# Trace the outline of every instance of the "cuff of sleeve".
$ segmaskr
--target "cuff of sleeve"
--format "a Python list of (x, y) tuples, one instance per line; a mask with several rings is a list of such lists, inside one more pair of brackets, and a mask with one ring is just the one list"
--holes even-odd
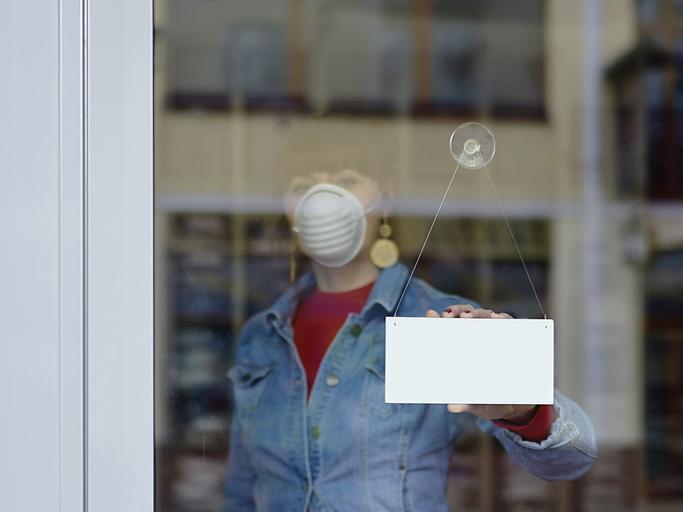
[(493, 424), (516, 433), (525, 441), (540, 442), (547, 438), (550, 433), (554, 413), (552, 405), (540, 405), (531, 420), (526, 424), (521, 425), (512, 423), (502, 420), (496, 420)]

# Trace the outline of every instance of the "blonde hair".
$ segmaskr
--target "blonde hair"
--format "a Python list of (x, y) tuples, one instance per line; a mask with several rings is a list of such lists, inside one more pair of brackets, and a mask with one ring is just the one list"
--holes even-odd
[(310, 119), (292, 123), (284, 145), (278, 159), (277, 178), (280, 190), (284, 190), (294, 177), (308, 175), (314, 172), (334, 172), (344, 169), (353, 169), (376, 180), (380, 184), (385, 183), (390, 176), (391, 167), (387, 165), (395, 156), (395, 151), (391, 150), (391, 138), (387, 136), (383, 127), (367, 121), (331, 120)]

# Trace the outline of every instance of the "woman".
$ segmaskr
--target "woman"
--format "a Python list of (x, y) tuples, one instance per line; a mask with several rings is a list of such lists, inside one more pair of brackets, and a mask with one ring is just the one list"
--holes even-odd
[[(269, 308), (249, 320), (241, 332), (229, 377), (233, 384), (235, 409), (232, 421), (224, 511), (307, 511), (411, 510), (446, 511), (447, 469), (454, 442), (474, 416), (480, 429), (495, 436), (514, 459), (530, 473), (546, 479), (573, 479), (585, 473), (595, 459), (595, 439), (589, 419), (575, 403), (556, 392), (554, 406), (405, 405), (384, 403), (384, 318), (394, 313), (409, 273), (396, 259), (389, 241), (377, 250), (376, 239), (388, 240), (391, 233), (385, 218), (391, 189), (378, 175), (380, 166), (366, 137), (357, 133), (340, 137), (338, 132), (329, 137), (320, 133), (302, 147), (295, 144), (286, 159), (296, 176), (290, 181), (285, 201), (287, 216), (303, 253), (311, 258), (311, 268)], [(506, 314), (474, 307), (469, 300), (444, 294), (418, 278), (411, 280), (397, 314), (404, 316), (439, 316), (457, 318), (510, 318)]]

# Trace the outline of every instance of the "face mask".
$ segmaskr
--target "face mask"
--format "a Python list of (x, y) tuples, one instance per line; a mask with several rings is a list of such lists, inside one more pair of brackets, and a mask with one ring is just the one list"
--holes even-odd
[(338, 186), (330, 184), (319, 184), (310, 188), (301, 199), (294, 213), (294, 222), (293, 231), (297, 233), (308, 254), (318, 263), (327, 267), (341, 267), (353, 260), (359, 252), (364, 240), (366, 229), (365, 209), (357, 197), (350, 192)]

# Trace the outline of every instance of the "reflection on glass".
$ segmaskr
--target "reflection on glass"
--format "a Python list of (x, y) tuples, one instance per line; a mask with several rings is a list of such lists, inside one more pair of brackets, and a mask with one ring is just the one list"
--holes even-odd
[[(678, 1), (606, 4), (600, 55), (605, 55), (602, 141), (604, 217), (587, 219), (583, 206), (581, 127), (583, 59), (583, 13), (580, 2), (479, 0), (470, 2), (407, 1), (232, 2), (163, 0), (156, 2), (156, 367), (157, 509), (171, 512), (265, 510), (327, 506), (331, 510), (441, 510), (524, 510), (669, 511), (683, 507), (683, 456), (680, 448), (683, 357), (680, 348), (683, 314), (681, 180), (680, 30)], [(442, 406), (403, 406), (383, 403), (382, 333), (378, 327), (406, 268), (415, 260), (453, 166), (447, 140), (454, 128), (468, 120), (482, 122), (496, 134), (496, 157), (490, 168), (533, 282), (556, 324), (556, 374), (558, 388), (587, 412), (595, 427), (600, 456), (586, 474), (574, 481), (545, 481), (537, 476), (574, 477), (590, 466), (590, 423), (573, 402), (560, 398), (555, 410), (571, 411), (573, 439), (557, 452), (560, 467), (551, 467), (548, 450), (515, 453), (515, 425), (476, 421), (472, 413), (451, 413)], [(443, 292), (415, 293), (406, 300), (407, 314), (424, 315), (431, 307), (441, 314), (461, 298), (516, 317), (538, 317), (538, 308), (484, 174), (460, 173), (422, 258), (416, 276)], [(583, 272), (588, 261), (600, 266), (601, 346), (588, 348), (583, 341)], [(583, 231), (589, 223), (600, 223), (605, 239), (600, 253), (583, 243)], [(599, 379), (586, 379), (584, 363), (592, 357), (605, 362)], [(530, 423), (527, 410), (493, 412)], [(377, 240), (395, 245), (373, 253)], [(585, 389), (586, 382), (602, 382), (602, 387)]]

